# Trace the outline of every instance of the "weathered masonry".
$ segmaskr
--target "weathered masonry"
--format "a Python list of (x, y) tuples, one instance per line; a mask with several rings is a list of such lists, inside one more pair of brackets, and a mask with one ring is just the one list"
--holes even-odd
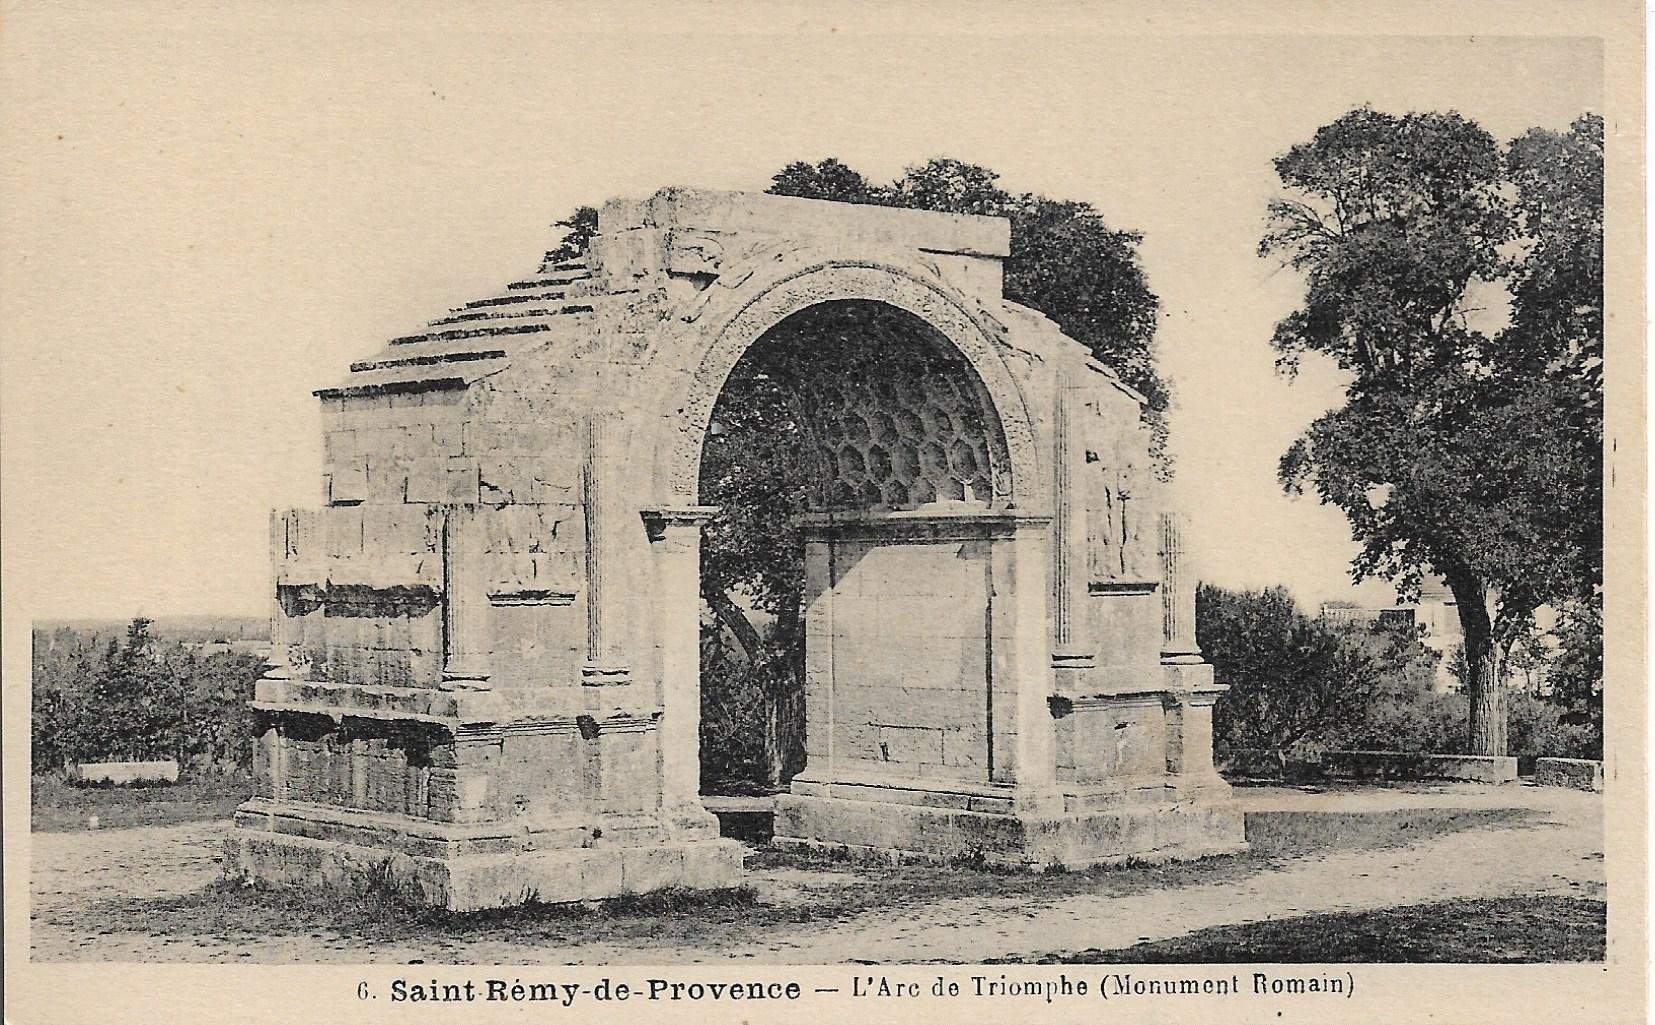
[(698, 796), (699, 536), (713, 510), (696, 504), (702, 446), (722, 385), (748, 352), (809, 353), (791, 383), (820, 483), (806, 527), (806, 767), (777, 805), (777, 843), (918, 859), (981, 858), (991, 863), (1078, 866), (1136, 857), (1190, 857), (1242, 847), (1242, 819), (1211, 763), (1210, 709), (1219, 692), (1193, 641), (1193, 591), (1180, 524), (1150, 475), (1138, 396), (1044, 317), (1001, 298), (1009, 228), (1004, 220), (674, 188), (643, 201), (607, 203), (585, 261), (552, 264), (390, 343), (321, 396), (326, 436), (323, 506), (272, 515), (275, 666), (258, 686), (257, 795), (238, 810), (228, 852), (233, 870), (267, 881), (358, 886), (377, 878), (429, 903), (458, 909), (738, 882), (742, 847), (720, 835)]

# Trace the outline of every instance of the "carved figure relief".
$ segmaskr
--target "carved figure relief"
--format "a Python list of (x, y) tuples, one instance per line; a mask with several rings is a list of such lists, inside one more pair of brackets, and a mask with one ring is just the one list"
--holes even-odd
[(1095, 402), (1087, 404), (1084, 422), (1086, 525), (1089, 581), (1100, 583), (1144, 582), (1158, 580), (1158, 570), (1154, 563), (1154, 508), (1147, 454), (1140, 429), (1135, 425), (1109, 422)]

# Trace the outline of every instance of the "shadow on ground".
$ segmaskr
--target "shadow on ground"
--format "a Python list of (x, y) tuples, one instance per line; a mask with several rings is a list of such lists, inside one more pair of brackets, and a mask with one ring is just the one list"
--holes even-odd
[(1419, 808), (1364, 812), (1249, 811), (1246, 816), (1246, 837), (1254, 857), (1299, 857), (1332, 850), (1368, 850), (1397, 848), (1463, 830), (1492, 827), (1537, 829), (1562, 828), (1562, 824), (1550, 818), (1544, 811), (1524, 808)]
[(1078, 895), (1124, 895), (1203, 884), (1238, 882), (1284, 861), (1339, 851), (1404, 847), (1466, 829), (1548, 826), (1544, 811), (1513, 809), (1403, 809), (1368, 813), (1254, 812), (1247, 816), (1248, 853), (1184, 863), (1133, 865), (1074, 872), (1029, 873), (970, 866), (871, 867), (817, 856), (760, 849), (749, 856), (750, 885), (725, 891), (674, 891), (574, 905), (538, 905), (461, 914), (405, 905), (393, 893), (335, 894), (304, 890), (274, 890), (221, 882), (181, 896), (107, 898), (41, 912), (40, 924), (88, 936), (140, 934), (183, 946), (257, 945), (261, 940), (307, 938), (324, 949), (351, 950), (404, 942), (459, 955), (463, 945), (486, 940), (551, 947), (614, 943), (635, 947), (696, 946), (711, 951), (775, 939), (778, 930), (804, 924), (841, 922), (863, 915), (959, 898), (994, 899), (1047, 903)]
[(1529, 963), (1603, 961), (1606, 953), (1606, 906), (1604, 901), (1565, 897), (1525, 896), (1489, 899), (1465, 899), (1358, 912), (1321, 914), (1206, 928), (1180, 937), (1121, 948), (1048, 953), (1014, 959), (994, 959), (990, 963), (1074, 963), (1097, 964), (1166, 963)]

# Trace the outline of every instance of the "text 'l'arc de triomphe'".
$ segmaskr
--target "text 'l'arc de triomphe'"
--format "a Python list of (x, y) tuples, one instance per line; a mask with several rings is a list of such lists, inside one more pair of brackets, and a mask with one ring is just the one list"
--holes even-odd
[(717, 511), (697, 504), (701, 451), (720, 388), (749, 349), (877, 320), (880, 349), (811, 363), (811, 379), (793, 382), (818, 484), (805, 516), (805, 768), (776, 802), (776, 843), (904, 859), (1073, 867), (1137, 858), (1192, 857), (1242, 848), (1242, 817), (1211, 763), (1211, 708), (1219, 692), (1194, 643), (1194, 580), (1185, 564), (1181, 527), (1150, 471), (1140, 397), (1043, 316), (1002, 298), (1005, 220), (749, 194), (667, 189), (646, 200), (609, 202), (584, 260), (550, 265), (389, 344), (321, 396), (326, 444), (323, 505), (273, 514), (274, 667), (257, 686), (257, 794), (238, 810), (228, 849), (231, 871), (272, 883), (394, 887), (416, 901), (458, 910), (740, 882), (743, 845), (723, 838), (699, 797), (699, 570), (701, 525)]

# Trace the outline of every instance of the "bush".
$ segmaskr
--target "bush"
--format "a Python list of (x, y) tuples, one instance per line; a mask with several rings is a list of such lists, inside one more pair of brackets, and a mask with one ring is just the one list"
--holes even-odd
[(1304, 615), (1285, 588), (1234, 592), (1204, 584), (1197, 590), (1197, 638), (1219, 681), (1231, 689), (1219, 700), (1214, 713), (1215, 744), (1220, 748), (1258, 748), (1290, 751), (1301, 757), (1330, 747), (1347, 746), (1353, 736), (1365, 735), (1375, 716), (1384, 713), (1400, 721), (1405, 707), (1427, 687), (1434, 671), (1434, 654), (1420, 643), (1416, 630), (1389, 625), (1342, 624)]
[(1602, 759), (1602, 737), (1599, 725), (1588, 722), (1568, 722), (1568, 710), (1554, 703), (1528, 693), (1512, 693), (1508, 700), (1508, 726), (1509, 754), (1517, 756), (1524, 767), (1538, 757), (1583, 758), (1597, 760)]
[[(1214, 708), (1215, 747), (1283, 750), (1296, 757), (1313, 756), (1328, 748), (1446, 754), (1468, 754), (1467, 699), (1463, 694), (1438, 694), (1431, 691), (1438, 655), (1422, 645), (1414, 628), (1384, 624), (1336, 624), (1303, 615), (1284, 588), (1235, 592), (1203, 585), (1197, 593), (1197, 637), (1220, 682), (1232, 686)], [(1537, 757), (1601, 758), (1601, 661), (1591, 662), (1592, 631), (1589, 625), (1578, 629), (1581, 668), (1559, 661), (1584, 682), (1556, 689), (1550, 700), (1522, 690), (1508, 694), (1508, 751), (1526, 769)]]
[(774, 688), (771, 669), (764, 664), (750, 662), (738, 656), (712, 629), (703, 632), (702, 648), (700, 749), (702, 789), (707, 792), (722, 792), (763, 783), (770, 775), (770, 695)]
[(1343, 749), (1391, 751), (1410, 753), (1462, 754), (1468, 752), (1467, 719), (1468, 713), (1467, 700), (1463, 694), (1436, 694), (1421, 690), (1376, 704), (1365, 719), (1337, 737), (1334, 746)]
[(149, 620), (135, 619), (123, 640), (62, 628), (33, 634), (31, 764), (36, 773), (61, 771), (76, 763), (93, 761), (176, 759), (184, 773), (249, 768), (251, 760), (251, 715), (246, 703), (266, 665), (251, 655), (225, 652), (202, 657), (175, 641), (163, 642), (151, 637)]

